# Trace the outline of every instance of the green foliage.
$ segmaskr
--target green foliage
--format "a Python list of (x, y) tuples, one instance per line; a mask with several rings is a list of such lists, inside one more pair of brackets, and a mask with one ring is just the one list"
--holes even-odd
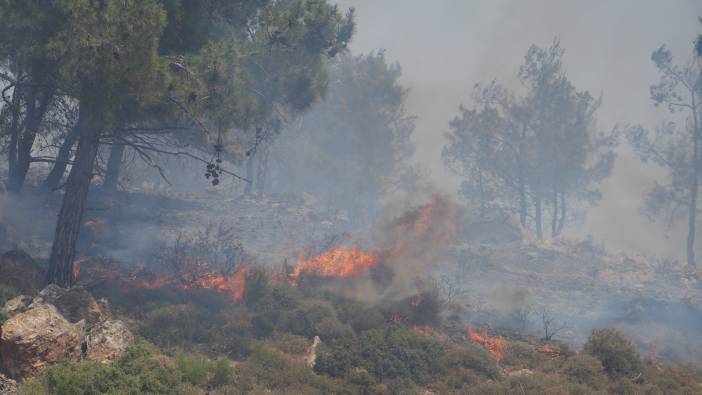
[(472, 343), (464, 346), (452, 352), (448, 356), (448, 364), (451, 366), (459, 366), (473, 371), (485, 377), (492, 378), (497, 378), (501, 376), (500, 368), (496, 360), (485, 350), (481, 347)]
[(149, 312), (140, 327), (140, 332), (148, 339), (158, 345), (164, 346), (173, 345), (181, 345), (185, 343), (201, 343), (210, 339), (207, 328), (209, 324), (206, 320), (206, 311), (191, 304), (173, 305), (161, 307)]
[(425, 384), (430, 382), (445, 371), (445, 360), (443, 347), (438, 343), (406, 329), (394, 327), (381, 328), (363, 332), (354, 338), (345, 338), (329, 348), (319, 356), (315, 368), (319, 372), (325, 373), (337, 377), (347, 376), (354, 368), (360, 367), (366, 370), (379, 380), (402, 378), (411, 380), (419, 384)]
[(21, 294), (18, 290), (11, 286), (6, 284), (0, 284), (0, 309), (4, 306), (7, 301), (19, 295)]
[(386, 320), (381, 310), (377, 307), (358, 302), (350, 301), (339, 301), (335, 306), (339, 320), (343, 323), (351, 326), (355, 331), (360, 332), (380, 327), (384, 325)]
[(561, 369), (562, 373), (568, 376), (573, 382), (585, 385), (593, 389), (599, 390), (604, 388), (607, 382), (607, 378), (605, 375), (602, 364), (598, 359), (588, 354), (583, 353), (567, 359)]
[(210, 369), (210, 363), (204, 356), (188, 354), (181, 352), (175, 358), (177, 369), (181, 372), (183, 380), (191, 384), (198, 386), (203, 386), (207, 384), (208, 378), (208, 373)]
[(246, 279), (246, 286), (244, 296), (244, 300), (247, 306), (254, 306), (268, 296), (270, 292), (269, 280), (267, 272), (262, 268), (256, 267), (250, 271)]
[(606, 373), (611, 377), (617, 378), (624, 376), (632, 377), (641, 371), (642, 365), (638, 354), (633, 344), (620, 332), (614, 329), (607, 328), (605, 329), (594, 329), (584, 347), (584, 351), (599, 359)]
[(302, 354), (307, 352), (312, 343), (308, 338), (290, 333), (283, 332), (281, 333), (276, 333), (271, 340), (271, 344), (277, 349), (288, 354)]
[(159, 357), (154, 348), (146, 343), (136, 343), (129, 348), (123, 357), (111, 366), (86, 362), (69, 365), (55, 365), (50, 367), (39, 378), (23, 383), (20, 389), (20, 394), (46, 394), (67, 395), (98, 394), (170, 394), (173, 388), (177, 387), (181, 381), (180, 373), (167, 364), (165, 359)]

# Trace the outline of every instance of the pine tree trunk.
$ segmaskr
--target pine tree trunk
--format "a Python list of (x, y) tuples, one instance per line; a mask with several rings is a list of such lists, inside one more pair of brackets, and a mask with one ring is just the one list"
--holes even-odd
[(16, 161), (8, 177), (8, 189), (15, 192), (19, 192), (24, 185), (26, 178), (32, 159), (31, 152), (44, 116), (47, 110), (53, 95), (53, 91), (47, 88), (44, 92), (38, 92), (39, 88), (32, 88), (29, 93), (27, 99), (27, 107), (23, 131), (18, 132), (19, 136), (16, 145)]
[(553, 196), (553, 207), (552, 214), (551, 233), (551, 237), (554, 238), (557, 236), (557, 229), (559, 217), (559, 214), (558, 195), (557, 191), (554, 187)]
[(254, 179), (254, 168), (255, 152), (251, 152), (251, 153), (247, 159), (246, 166), (246, 177), (247, 181), (245, 187), (245, 195), (251, 195), (253, 191)]
[(566, 205), (565, 192), (562, 192), (561, 195), (560, 211), (561, 211), (558, 228), (557, 235), (561, 234), (564, 228), (566, 215)]
[(53, 283), (65, 288), (73, 285), (73, 264), (75, 257), (75, 247), (79, 236), (83, 214), (93, 173), (94, 163), (98, 152), (100, 132), (90, 124), (85, 122), (79, 126), (80, 134), (75, 160), (68, 177), (62, 204), (57, 221), (56, 229), (49, 262), (49, 268), (47, 274), (47, 283)]
[(104, 190), (108, 192), (116, 192), (123, 158), (125, 150), (125, 144), (113, 144), (110, 150), (110, 154), (107, 165), (105, 177), (102, 185)]
[(75, 125), (67, 134), (59, 150), (53, 167), (49, 174), (42, 184), (42, 190), (46, 192), (54, 192), (59, 186), (59, 184), (64, 175), (66, 169), (71, 155), (71, 151), (75, 143), (79, 136), (79, 128)]
[(13, 177), (16, 172), (17, 164), (17, 155), (18, 143), (20, 135), (20, 115), (21, 95), (21, 91), (19, 87), (15, 87), (13, 90), (12, 103), (12, 114), (8, 133), (10, 136), (10, 140), (8, 146), (8, 184)]
[(687, 253), (687, 261), (689, 265), (696, 266), (695, 253), (694, 248), (696, 228), (697, 205), (700, 176), (700, 167), (702, 159), (700, 153), (700, 135), (702, 132), (699, 127), (697, 112), (696, 107), (697, 103), (694, 94), (692, 98), (693, 128), (693, 173), (690, 182), (690, 198), (688, 224)]
[(542, 201), (540, 188), (538, 188), (535, 194), (535, 224), (537, 236), (538, 239), (541, 240), (543, 239), (542, 221)]
[(526, 228), (526, 223), (528, 206), (526, 192), (526, 184), (524, 172), (524, 141), (526, 138), (526, 126), (523, 124), (519, 143), (518, 162), (517, 160), (518, 168), (518, 182), (519, 204), (520, 223), (523, 228)]

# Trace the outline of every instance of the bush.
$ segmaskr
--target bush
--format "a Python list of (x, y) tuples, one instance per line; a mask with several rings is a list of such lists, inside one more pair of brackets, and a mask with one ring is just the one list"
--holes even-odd
[(234, 381), (235, 371), (231, 361), (226, 358), (218, 358), (214, 363), (212, 367), (212, 377), (210, 381), (210, 385), (214, 387), (221, 387), (230, 384)]
[(6, 284), (0, 284), (0, 309), (4, 306), (7, 301), (19, 295), (21, 294), (18, 290), (11, 286)]
[(463, 347), (449, 354), (448, 360), (449, 366), (459, 366), (473, 371), (485, 377), (493, 379), (500, 377), (500, 368), (497, 362), (488, 352), (478, 345), (472, 344), (468, 344)]
[(388, 327), (364, 332), (355, 338), (346, 338), (319, 354), (315, 367), (316, 371), (336, 377), (347, 376), (353, 369), (359, 367), (366, 370), (379, 380), (398, 379), (409, 379), (418, 384), (425, 384), (430, 382), (445, 371), (444, 349), (439, 343), (403, 328)]
[(275, 348), (287, 354), (302, 354), (307, 352), (312, 343), (308, 338), (290, 333), (277, 333), (273, 338), (271, 342)]
[(569, 377), (573, 382), (585, 385), (597, 390), (605, 388), (607, 383), (607, 378), (604, 372), (601, 362), (596, 358), (587, 354), (579, 354), (566, 360), (561, 369), (561, 372)]
[(191, 355), (180, 352), (176, 358), (176, 363), (177, 369), (181, 372), (183, 380), (196, 386), (203, 386), (207, 384), (208, 380), (208, 374), (210, 370), (210, 364), (205, 357), (195, 355)]
[(620, 332), (614, 329), (606, 328), (608, 329), (594, 329), (584, 347), (584, 351), (600, 360), (605, 371), (610, 377), (616, 378), (626, 376), (633, 376), (640, 372), (642, 367), (639, 356), (631, 342)]
[(146, 338), (158, 345), (168, 347), (185, 345), (189, 343), (203, 343), (210, 339), (207, 328), (208, 323), (211, 322), (206, 311), (202, 310), (191, 304), (184, 304), (182, 305), (172, 305), (161, 307), (149, 312), (139, 328), (140, 333)]
[(167, 360), (157, 355), (153, 347), (144, 343), (136, 343), (129, 348), (123, 357), (111, 366), (86, 362), (68, 365), (55, 365), (50, 367), (38, 378), (23, 382), (20, 388), (20, 394), (35, 395), (47, 394), (58, 395), (89, 394), (100, 394), (104, 393), (115, 394), (172, 394), (174, 389), (181, 385), (181, 376), (173, 367), (168, 365)]

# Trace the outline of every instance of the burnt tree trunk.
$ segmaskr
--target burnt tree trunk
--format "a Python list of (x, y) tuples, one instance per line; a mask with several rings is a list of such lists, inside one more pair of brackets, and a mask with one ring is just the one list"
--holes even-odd
[(124, 153), (126, 148), (124, 144), (113, 144), (110, 150), (110, 154), (107, 165), (105, 177), (102, 185), (104, 190), (108, 192), (116, 192)]
[(47, 283), (53, 283), (63, 287), (70, 287), (73, 283), (73, 264), (75, 257), (75, 247), (78, 240), (84, 210), (93, 173), (94, 163), (98, 152), (100, 132), (95, 126), (85, 121), (81, 116), (80, 133), (75, 159), (67, 180), (65, 193), (57, 221), (56, 229), (49, 262), (49, 268), (47, 274)]
[(71, 156), (71, 151), (79, 135), (79, 128), (75, 125), (67, 134), (59, 150), (53, 167), (49, 174), (42, 184), (42, 190), (46, 192), (52, 192), (58, 189), (61, 180), (64, 174)]

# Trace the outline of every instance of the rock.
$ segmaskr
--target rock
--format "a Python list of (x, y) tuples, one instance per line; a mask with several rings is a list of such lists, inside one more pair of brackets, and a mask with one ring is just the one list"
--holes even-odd
[(132, 333), (122, 321), (116, 320), (109, 320), (101, 323), (90, 329), (85, 341), (85, 359), (105, 364), (110, 363), (121, 356), (130, 344), (134, 341), (134, 337)]
[(3, 310), (8, 313), (13, 313), (18, 312), (22, 310), (26, 310), (32, 302), (32, 298), (28, 296), (24, 295), (20, 295), (7, 301), (4, 306)]
[(521, 369), (519, 370), (513, 371), (508, 373), (508, 376), (512, 377), (516, 377), (529, 376), (534, 374), (534, 372), (532, 370), (528, 369)]
[(313, 343), (309, 349), (305, 358), (305, 364), (310, 368), (314, 368), (315, 364), (316, 364), (317, 354), (317, 349), (320, 343), (320, 339), (319, 336), (315, 336), (313, 342)]
[(13, 395), (17, 394), (17, 383), (13, 380), (1, 374), (0, 375), (0, 395)]
[(83, 327), (78, 324), (72, 324), (65, 319), (54, 306), (45, 304), (35, 306), (26, 312), (17, 314), (3, 323), (0, 338), (0, 353), (4, 370), (11, 378), (32, 377), (38, 375), (47, 367), (52, 364), (69, 361), (77, 361), (81, 355), (81, 342)]
[(90, 293), (83, 288), (79, 286), (68, 289), (61, 288), (56, 285), (52, 284), (43, 289), (35, 298), (29, 308), (42, 304), (49, 304), (54, 305), (63, 316), (69, 321), (74, 323), (84, 319), (89, 326), (111, 319), (111, 310), (107, 301), (103, 299), (98, 302), (94, 298)]
[(15, 250), (4, 253), (0, 258), (0, 282), (7, 284), (24, 294), (31, 295), (36, 294), (41, 288), (44, 278), (44, 271), (28, 254), (21, 250)]

